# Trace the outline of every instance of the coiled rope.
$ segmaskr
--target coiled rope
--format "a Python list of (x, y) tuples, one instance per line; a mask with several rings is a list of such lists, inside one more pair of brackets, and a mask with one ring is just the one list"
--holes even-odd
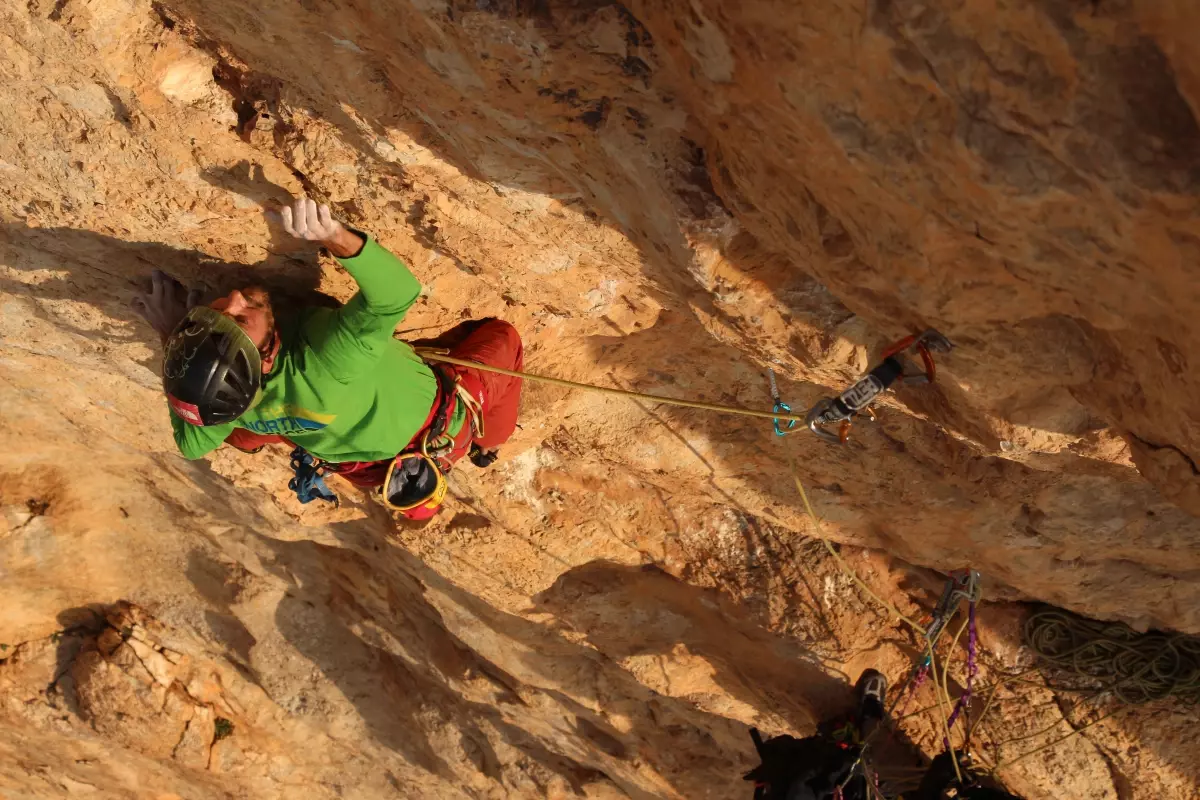
[(1169, 697), (1173, 697), (1192, 702), (1200, 702), (1200, 637), (1157, 632), (1141, 634), (1121, 624), (1092, 621), (1058, 609), (1043, 608), (1031, 615), (1024, 625), (1025, 643), (1045, 662), (1076, 678), (1090, 682), (1127, 704), (1140, 704)]

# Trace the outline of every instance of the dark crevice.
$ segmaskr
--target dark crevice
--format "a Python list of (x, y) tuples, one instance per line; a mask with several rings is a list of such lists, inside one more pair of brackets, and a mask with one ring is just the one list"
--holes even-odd
[(1109, 771), (1112, 784), (1118, 800), (1133, 800), (1134, 795), (1131, 781), (1118, 767), (1112, 757), (1106, 752), (1097, 746), (1097, 750), (1099, 754), (1104, 761)]
[(281, 119), (278, 106), (282, 83), (278, 79), (255, 73), (236, 63), (236, 59), (217, 41), (209, 37), (185, 19), (175, 15), (161, 3), (153, 3), (152, 7), (164, 28), (177, 31), (194, 47), (214, 57), (217, 62), (213, 69), (213, 77), (216, 84), (229, 95), (237, 118), (234, 130), (242, 140), (250, 144), (250, 136), (256, 128), (260, 119), (267, 120), (270, 127), (288, 127), (286, 121)]
[(1128, 435), (1142, 445), (1151, 450), (1171, 450), (1179, 454), (1189, 465), (1194, 475), (1200, 476), (1200, 469), (1194, 459), (1177, 446), (1168, 444), (1158, 444), (1147, 440), (1139, 436), (1135, 433), (1131, 431), (1127, 431)]
[(324, 193), (302, 172), (298, 169), (287, 164), (292, 175), (300, 182), (304, 189), (307, 196), (317, 198), (323, 197)]
[(183, 743), (192, 724), (194, 717), (192, 719), (187, 721), (180, 735), (179, 739), (174, 746), (172, 750), (171, 756), (172, 760), (176, 759), (179, 748)]
[(130, 129), (134, 128), (134, 118), (130, 109), (123, 99), (110, 87), (106, 85), (101, 86), (112, 108), (114, 116), (118, 122), (122, 124), (125, 128)]
[(48, 19), (52, 21), (57, 22), (61, 20), (63, 13), (70, 0), (56, 0), (54, 7), (48, 16)]
[(26, 500), (26, 507), (30, 515), (26, 520), (14, 526), (7, 531), (8, 534), (16, 533), (24, 529), (32, 523), (36, 519), (45, 515), (50, 506), (49, 501), (34, 498)]

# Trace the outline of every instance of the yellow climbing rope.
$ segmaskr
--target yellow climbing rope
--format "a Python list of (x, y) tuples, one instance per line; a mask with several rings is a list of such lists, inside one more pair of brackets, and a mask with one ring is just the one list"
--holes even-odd
[[(1196, 699), (1200, 694), (1200, 640), (1195, 637), (1166, 637), (1166, 643), (1155, 641), (1155, 653), (1131, 643), (1128, 637), (1098, 623), (1082, 620), (1096, 628), (1057, 618), (1049, 611), (1035, 617), (1025, 631), (1032, 647), (1047, 661), (1089, 677), (1102, 678), (1107, 674), (1104, 664), (1111, 663), (1115, 681), (1110, 688), (1129, 703), (1170, 695)], [(415, 351), (425, 359), (567, 388), (590, 391), (654, 403), (779, 421), (804, 422), (806, 417), (781, 410), (765, 411), (630, 391), (502, 368), (451, 356), (446, 348), (416, 347)], [(872, 590), (849, 565), (825, 535), (789, 453), (789, 463), (794, 483), (816, 534), (839, 568), (869, 597), (925, 639), (925, 655), (929, 659), (937, 704), (904, 717), (914, 716), (936, 708), (958, 779), (963, 780), (947, 723), (951, 702), (949, 694), (949, 656), (939, 675), (935, 646), (926, 630)], [(994, 772), (1053, 746), (1113, 716), (1114, 711), (1028, 752), (996, 765), (989, 771)], [(1012, 677), (997, 682), (975, 724), (967, 723), (966, 741), (990, 708), (997, 688)], [(952, 640), (951, 655), (965, 626), (965, 621)], [(1172, 660), (1164, 667), (1162, 652), (1168, 652)], [(1133, 683), (1133, 689), (1123, 692), (1116, 687)], [(1085, 644), (1076, 644), (1082, 635)], [(1074, 643), (1068, 648), (1063, 641)]]
[[(1089, 722), (1078, 727), (1058, 738), (1032, 749), (1013, 758), (998, 763), (989, 770), (989, 774), (995, 775), (1000, 771), (1024, 759), (1055, 746), (1060, 743), (1106, 720), (1123, 711), (1127, 710), (1133, 706), (1121, 706)], [(1064, 718), (1055, 725), (1069, 721)], [(1042, 730), (1038, 735), (1047, 732)]]
[(820, 520), (813, 509), (803, 485), (799, 477), (794, 463), (789, 455), (789, 463), (793, 480), (804, 505), (806, 512), (813, 524), (815, 533), (841, 570), (849, 577), (871, 598), (877, 603), (885, 608), (895, 617), (907, 624), (920, 636), (925, 637), (926, 629), (902, 613), (893, 605), (879, 596), (859, 577), (855, 571), (837, 551), (824, 533)]
[(1124, 703), (1139, 704), (1172, 696), (1192, 702), (1200, 701), (1200, 637), (1156, 632), (1139, 633), (1121, 624), (1094, 621), (1054, 608), (1043, 608), (1033, 613), (1026, 622), (1024, 632), (1025, 643), (1045, 662), (1072, 678), (1097, 685)]
[(442, 362), (568, 388), (585, 390), (656, 403), (759, 418), (784, 420), (805, 423), (805, 417), (800, 415), (770, 411), (762, 411), (738, 407), (635, 392), (507, 369), (449, 356), (447, 349), (416, 347), (415, 351), (426, 360)]
[(950, 731), (948, 726), (949, 710), (952, 706), (947, 687), (939, 682), (934, 640), (928, 636), (927, 630), (902, 613), (893, 605), (877, 595), (857, 574), (854, 570), (837, 551), (824, 533), (820, 520), (813, 509), (800, 478), (794, 461), (789, 453), (789, 465), (794, 483), (802, 499), (806, 512), (814, 526), (814, 531), (841, 570), (873, 600), (891, 612), (894, 616), (908, 625), (926, 642), (925, 655), (929, 660), (939, 712), (938, 717), (941, 723), (942, 732), (950, 751), (955, 773), (961, 783), (963, 777), (959, 766), (957, 754), (950, 738)]

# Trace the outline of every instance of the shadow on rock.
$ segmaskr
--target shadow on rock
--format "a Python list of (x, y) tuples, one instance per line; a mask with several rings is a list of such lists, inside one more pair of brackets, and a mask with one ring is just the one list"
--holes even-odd
[[(138, 341), (157, 349), (159, 339), (132, 308), (131, 302), (152, 271), (158, 268), (192, 286), (207, 283), (218, 293), (253, 284), (265, 286), (281, 303), (293, 305), (329, 305), (331, 299), (316, 291), (319, 281), (319, 268), (315, 254), (303, 257), (273, 255), (253, 265), (222, 261), (202, 252), (177, 248), (154, 242), (132, 242), (90, 231), (67, 228), (33, 228), (14, 223), (0, 223), (0, 261), (18, 272), (39, 273), (28, 281), (0, 278), (0, 293), (52, 302), (67, 301), (85, 303), (101, 313), (106, 320), (92, 328), (80, 323), (79, 315), (55, 312), (53, 319), (47, 306), (39, 305), (34, 313), (57, 327), (67, 329), (93, 342), (110, 344), (116, 341)], [(110, 321), (135, 322), (131, 328), (113, 329)]]
[(487, 777), (498, 780), (501, 766), (487, 734), (489, 730), (543, 769), (562, 777), (579, 792), (586, 783), (607, 779), (603, 773), (554, 750), (521, 727), (520, 682), (467, 647), (448, 630), (438, 611), (425, 599), (420, 582), (403, 570), (380, 570), (382, 555), (369, 560), (353, 550), (307, 542), (273, 543), (296, 586), (282, 599), (275, 614), (279, 631), (352, 703), (372, 739), (411, 763), (448, 780), (456, 780), (453, 764), (466, 762)]
[(83, 714), (71, 670), (73, 663), (87, 644), (106, 628), (106, 613), (113, 607), (97, 604), (67, 609), (57, 614), (57, 620), (63, 629), (56, 636), (56, 663), (53, 680), (48, 688), (48, 693), (57, 694), (71, 713), (82, 718)]
[[(379, 533), (360, 523), (343, 523), (332, 527), (349, 549), (321, 548), (326, 563), (359, 564), (355, 569), (338, 570), (339, 580), (360, 581), (350, 575), (357, 571), (376, 588), (356, 587), (352, 603), (343, 591), (331, 587), (329, 599), (337, 616), (358, 618), (350, 627), (363, 630), (369, 620), (395, 637), (390, 644), (407, 652), (406, 661), (425, 675), (424, 690), (460, 730), (493, 728), (510, 745), (578, 787), (594, 780), (609, 779), (633, 798), (651, 798), (636, 782), (637, 762), (644, 761), (687, 797), (726, 797), (749, 765), (753, 751), (745, 725), (699, 710), (685, 701), (656, 694), (592, 648), (570, 643), (555, 630), (497, 609), (449, 581), (403, 549), (389, 546), (377, 551)], [(461, 641), (427, 596), (438, 596), (466, 617), (475, 648)], [(318, 652), (310, 645), (302, 647), (337, 684), (352, 679), (325, 647)], [(398, 712), (387, 708), (388, 697), (374, 697), (375, 708), (359, 707), (379, 738), (378, 719)], [(680, 765), (669, 754), (696, 748), (711, 755), (702, 765)], [(307, 637), (306, 626), (287, 621), (285, 629)], [(548, 714), (557, 733), (548, 738), (543, 725)], [(580, 750), (595, 754), (584, 762), (577, 758)], [(621, 731), (609, 719), (624, 719)], [(488, 763), (485, 752), (478, 763)]]
[(250, 651), (256, 643), (255, 638), (233, 612), (231, 605), (236, 603), (242, 586), (234, 572), (242, 567), (238, 564), (227, 564), (219, 562), (202, 550), (194, 550), (189, 556), (186, 576), (202, 597), (215, 607), (205, 611), (204, 617), (216, 641), (224, 645), (230, 661), (244, 670), (250, 670)]
[(767, 708), (788, 719), (797, 730), (811, 729), (821, 719), (848, 711), (849, 693), (845, 683), (827, 675), (818, 656), (796, 644), (772, 635), (750, 620), (720, 592), (686, 584), (653, 565), (631, 566), (598, 560), (567, 571), (551, 587), (533, 598), (539, 609), (554, 614), (565, 626), (586, 636), (589, 643), (613, 659), (650, 655), (673, 656), (682, 648), (689, 655), (701, 657), (714, 668), (713, 680), (733, 697), (753, 708)]
[[(444, 685), (432, 678), (437, 663), (460, 674), (463, 666), (454, 664), (456, 653), (422, 637), (419, 626), (412, 623), (424, 610), (409, 599), (388, 608), (391, 616), (374, 621), (363, 611), (364, 591), (383, 588), (371, 578), (371, 567), (355, 553), (305, 542), (275, 545), (296, 584), (283, 598), (276, 609), (276, 624), (281, 634), (303, 655), (312, 661), (353, 705), (370, 734), (382, 747), (399, 753), (405, 760), (446, 779), (453, 779), (453, 771), (429, 741), (427, 731), (433, 721), (454, 705)], [(389, 648), (391, 637), (381, 638), (382, 631), (362, 628), (376, 621), (403, 637), (405, 654), (420, 652), (421, 662), (402, 657)]]

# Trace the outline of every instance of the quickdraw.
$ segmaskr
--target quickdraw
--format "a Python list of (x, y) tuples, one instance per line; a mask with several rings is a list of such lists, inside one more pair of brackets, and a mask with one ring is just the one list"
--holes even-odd
[[(778, 388), (774, 371), (769, 369), (768, 374), (771, 396), (774, 404), (773, 412), (778, 414), (781, 413), (792, 414), (792, 408), (787, 404), (782, 401)], [(781, 420), (777, 418), (773, 420), (775, 434), (778, 436), (783, 436), (790, 432), (797, 422), (794, 420), (788, 420), (785, 427), (781, 427)]]
[[(945, 626), (957, 612), (964, 600), (973, 610), (981, 595), (980, 573), (973, 569), (965, 569), (952, 572), (948, 578), (938, 603), (933, 611), (933, 620), (926, 631), (926, 638), (932, 642), (937, 640)], [(923, 666), (929, 666), (929, 655), (925, 656)]]
[(430, 365), (439, 382), (439, 405), (430, 424), (420, 437), (419, 448), (422, 455), (430, 460), (444, 474), (450, 473), (453, 465), (449, 458), (455, 448), (455, 441), (448, 431), (454, 399), (462, 404), (471, 432), (472, 439), (483, 438), (485, 431), (482, 404), (462, 385), (459, 377), (435, 365)]
[[(944, 586), (942, 594), (934, 609), (931, 622), (923, 633), (931, 649), (950, 620), (957, 612), (964, 600), (969, 603), (969, 625), (968, 656), (969, 684), (974, 683), (976, 635), (975, 626), (975, 608), (981, 596), (980, 574), (972, 568), (951, 572)], [(904, 716), (908, 704), (927, 679), (932, 665), (930, 656), (927, 652), (914, 667), (909, 677), (909, 686), (904, 703), (899, 712), (899, 716)], [(958, 715), (952, 712), (951, 722)]]
[[(898, 380), (905, 384), (921, 384), (934, 382), (936, 367), (931, 351), (949, 352), (953, 346), (950, 341), (936, 330), (929, 329), (918, 335), (911, 335), (895, 343), (884, 351), (881, 362), (836, 398), (822, 398), (806, 414), (806, 423), (812, 432), (830, 443), (843, 444), (848, 440), (853, 418), (864, 412), (874, 420), (875, 416), (871, 406), (878, 397)], [(924, 370), (919, 373), (908, 373), (904, 354), (913, 349), (920, 355)], [(823, 427), (835, 424), (840, 424), (836, 433)], [(780, 433), (777, 422), (775, 432)]]
[(443, 475), (451, 471), (452, 465), (449, 459), (455, 444), (454, 439), (448, 432), (454, 402), (456, 398), (463, 403), (471, 420), (472, 429), (475, 425), (476, 410), (473, 406), (475, 400), (462, 387), (457, 375), (437, 365), (429, 365), (437, 380), (439, 391), (432, 420), (422, 433), (416, 445), (410, 445), (405, 452), (419, 451), (421, 455), (430, 460)]

